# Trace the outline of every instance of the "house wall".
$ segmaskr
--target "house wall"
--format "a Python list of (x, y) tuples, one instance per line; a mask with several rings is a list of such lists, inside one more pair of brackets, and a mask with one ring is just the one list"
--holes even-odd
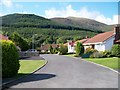
[(112, 36), (112, 37), (108, 39), (102, 43), (98, 44), (95, 44), (95, 49), (99, 51), (111, 50), (112, 47), (114, 43), (115, 36)]
[(105, 44), (103, 43), (99, 43), (101, 44), (96, 44), (95, 47), (96, 50), (101, 51), (105, 51)]
[(72, 46), (68, 44), (68, 53), (74, 53), (75, 51), (75, 47), (73, 46), (72, 48)]
[(110, 50), (112, 47), (114, 43), (115, 36), (112, 37), (105, 41), (105, 50)]

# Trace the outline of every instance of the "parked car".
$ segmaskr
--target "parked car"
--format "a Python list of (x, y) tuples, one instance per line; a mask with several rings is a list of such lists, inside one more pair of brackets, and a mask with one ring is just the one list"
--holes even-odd
[(25, 52), (39, 52), (35, 49), (29, 49)]

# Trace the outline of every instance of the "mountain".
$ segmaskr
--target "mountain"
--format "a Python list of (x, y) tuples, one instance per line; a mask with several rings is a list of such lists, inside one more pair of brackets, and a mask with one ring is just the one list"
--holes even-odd
[(2, 26), (19, 27), (17, 28), (22, 27), (31, 27), (46, 28), (62, 29), (73, 30), (78, 30), (91, 31), (98, 32), (107, 31), (111, 30), (111, 26), (107, 25), (103, 23), (101, 23), (91, 19), (83, 18), (70, 17), (66, 18), (53, 18), (49, 19), (39, 16), (32, 14), (11, 14), (1, 17), (2, 19)]
[(69, 17), (66, 17), (68, 18), (51, 18), (51, 20), (60, 24), (68, 25), (73, 26), (79, 27), (84, 29), (88, 29), (96, 31), (110, 31), (111, 30), (113, 26), (108, 25), (94, 20), (85, 18)]
[[(38, 45), (40, 45), (44, 43), (48, 44), (57, 43), (64, 43), (68, 41), (66, 40), (76, 40), (81, 39), (86, 37), (86, 34), (89, 37), (93, 37), (95, 35), (103, 32), (108, 30), (108, 29), (111, 30), (109, 26), (108, 28), (108, 25), (89, 19), (81, 18), (70, 17), (66, 18), (55, 18), (49, 19), (39, 16), (32, 14), (10, 14), (0, 17), (0, 18), (2, 21), (2, 30), (5, 34), (7, 32), (9, 37), (13, 32), (18, 32), (21, 36), (28, 39), (28, 40), (32, 40), (33, 33), (38, 35), (37, 36), (35, 41), (36, 41)], [(103, 28), (103, 27), (107, 29), (101, 29)]]

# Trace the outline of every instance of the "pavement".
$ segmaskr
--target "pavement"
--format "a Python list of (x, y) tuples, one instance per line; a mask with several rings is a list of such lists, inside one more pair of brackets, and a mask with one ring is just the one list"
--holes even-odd
[(106, 68), (96, 65), (92, 63), (90, 63), (80, 59), (81, 58), (75, 58), (66, 56), (58, 55), (49, 55), (45, 54), (40, 56), (44, 58), (49, 61), (48, 62), (47, 65), (33, 74), (30, 75), (22, 79), (16, 81), (8, 85), (9, 89), (8, 87), (9, 90), (13, 88), (118, 88), (118, 73), (115, 72)]

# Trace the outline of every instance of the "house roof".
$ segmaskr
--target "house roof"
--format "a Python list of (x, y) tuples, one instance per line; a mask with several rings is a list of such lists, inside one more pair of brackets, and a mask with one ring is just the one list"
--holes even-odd
[(108, 32), (102, 33), (95, 36), (89, 39), (85, 42), (83, 43), (85, 44), (90, 43), (94, 43), (103, 42), (108, 39), (114, 35), (114, 31), (110, 31)]
[(85, 42), (91, 38), (85, 38), (87, 39), (82, 39), (75, 42), (75, 44), (78, 42), (84, 43)]
[[(85, 38), (87, 39), (76, 40), (78, 41), (73, 41), (74, 44), (78, 44), (76, 43), (79, 42), (83, 43), (89, 39), (91, 38)], [(67, 46), (68, 44), (68, 42), (63, 45)]]
[(8, 37), (4, 36), (5, 35), (0, 34), (0, 40), (8, 40)]
[(42, 46), (41, 45), (40, 50), (45, 50), (45, 51), (49, 49), (51, 45), (53, 49), (54, 48), (59, 47), (59, 45), (57, 44), (47, 44)]

